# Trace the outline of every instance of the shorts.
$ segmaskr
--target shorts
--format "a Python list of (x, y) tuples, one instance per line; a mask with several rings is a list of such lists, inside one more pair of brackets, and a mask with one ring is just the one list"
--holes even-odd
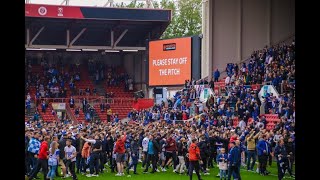
[(166, 152), (161, 152), (160, 155), (160, 160), (166, 161), (164, 160), (166, 160), (165, 153)]
[(59, 159), (59, 167), (60, 165), (62, 169), (66, 168), (66, 167), (62, 159)]
[(121, 154), (117, 153), (116, 156), (116, 161), (117, 163), (121, 163), (124, 162), (125, 158), (125, 154), (123, 153)]

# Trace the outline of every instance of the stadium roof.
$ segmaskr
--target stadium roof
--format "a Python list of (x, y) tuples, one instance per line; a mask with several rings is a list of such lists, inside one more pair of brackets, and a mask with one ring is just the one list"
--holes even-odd
[(68, 49), (114, 49), (118, 50), (129, 49), (145, 50), (146, 43), (146, 39), (154, 40), (159, 38), (171, 21), (171, 10), (155, 9), (136, 9), (122, 8), (90, 7), (68, 6), (52, 5), (30, 4), (25, 4), (25, 44), (26, 48), (45, 48)]

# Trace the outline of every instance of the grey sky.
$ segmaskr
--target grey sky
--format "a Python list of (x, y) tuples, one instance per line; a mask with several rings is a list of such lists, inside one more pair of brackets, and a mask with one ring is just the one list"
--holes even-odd
[[(108, 0), (69, 0), (69, 5), (84, 6), (100, 6), (100, 7), (104, 5)], [(47, 4), (60, 5), (63, 0), (30, 0), (30, 3), (37, 4)], [(131, 2), (131, 0), (114, 0), (114, 3), (119, 3), (123, 2), (123, 3), (127, 4)], [(159, 2), (162, 0), (153, 0)], [(139, 1), (143, 2), (144, 1), (138, 0)]]

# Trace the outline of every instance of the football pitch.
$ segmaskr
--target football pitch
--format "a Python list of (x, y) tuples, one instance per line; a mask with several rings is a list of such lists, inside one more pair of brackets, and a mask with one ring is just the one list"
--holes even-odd
[[(116, 173), (111, 173), (109, 167), (105, 167), (109, 170), (108, 171), (98, 175), (100, 176), (98, 177), (86, 177), (85, 175), (77, 174), (78, 178), (78, 180), (90, 180), (88, 179), (95, 180), (150, 180), (188, 180), (189, 178), (186, 174), (181, 175), (174, 173), (172, 167), (168, 169), (167, 168), (167, 172), (157, 172), (153, 174), (149, 173), (145, 174), (143, 172), (144, 169), (141, 168), (141, 163), (139, 163), (137, 169), (137, 171), (138, 175), (133, 174), (133, 171), (130, 171), (130, 176), (127, 175), (119, 177), (115, 176)], [(262, 176), (255, 172), (249, 172), (245, 170), (242, 166), (240, 171), (241, 179), (246, 180), (276, 180), (278, 179), (277, 174), (277, 166), (276, 162), (272, 162), (272, 166), (268, 166), (267, 169), (271, 173), (267, 176)], [(201, 178), (204, 180), (215, 180), (213, 179), (219, 180), (219, 177), (216, 177), (219, 171), (217, 167), (213, 168), (211, 168), (209, 172), (211, 174), (206, 176), (201, 173)], [(289, 177), (289, 173), (286, 173), (285, 178), (288, 179), (295, 179), (293, 178)], [(193, 174), (193, 180), (197, 180), (197, 178), (196, 174)], [(37, 175), (42, 179), (43, 177), (42, 172)], [(56, 177), (53, 179), (58, 180), (62, 180), (62, 178), (60, 177)], [(73, 178), (69, 177), (64, 179), (65, 180), (71, 179)], [(149, 172), (151, 172), (151, 168), (149, 168)]]

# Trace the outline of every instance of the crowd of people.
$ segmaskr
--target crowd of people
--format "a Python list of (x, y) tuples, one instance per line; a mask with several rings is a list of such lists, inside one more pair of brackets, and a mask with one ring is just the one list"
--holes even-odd
[[(210, 88), (214, 89), (214, 83), (220, 79), (220, 72), (214, 70), (213, 79), (208, 82), (204, 80), (194, 81), (186, 81), (185, 88), (177, 92), (174, 97), (160, 104), (155, 104), (151, 109), (133, 110), (128, 113), (129, 123), (123, 123), (119, 119), (111, 121), (65, 124), (61, 122), (55, 122), (47, 123), (39, 120), (26, 122), (25, 129), (26, 156), (25, 173), (31, 179), (36, 177), (41, 167), (43, 169), (45, 179), (52, 179), (56, 176), (62, 176), (56, 172), (59, 166), (63, 177), (71, 176), (75, 180), (80, 172), (88, 177), (98, 176), (102, 173), (107, 173), (108, 168), (117, 176), (129, 175), (132, 167), (133, 174), (137, 174), (137, 165), (140, 161), (145, 173), (149, 173), (149, 167), (152, 173), (166, 172), (171, 167), (175, 173), (188, 175), (191, 180), (194, 172), (200, 180), (201, 178), (200, 171), (204, 175), (209, 175), (209, 168), (219, 168), (220, 179), (241, 179), (240, 166), (245, 167), (249, 171), (254, 171), (264, 176), (269, 174), (268, 168), (276, 159), (278, 170), (278, 178), (282, 179), (287, 170), (290, 176), (294, 177), (295, 144), (295, 102), (294, 79), (295, 75), (294, 64), (294, 42), (290, 46), (284, 45), (277, 47), (266, 48), (253, 54), (248, 65), (244, 65), (239, 69), (235, 64), (228, 64), (227, 73), (230, 80), (227, 84), (233, 86), (228, 92), (227, 98), (221, 95), (211, 95), (206, 102), (200, 102), (200, 94), (204, 87), (203, 84), (209, 84)], [(269, 81), (279, 90), (279, 82), (288, 84), (290, 91), (277, 97), (268, 92), (261, 100), (258, 96), (259, 89), (254, 90), (246, 85)], [(267, 129), (267, 121), (264, 114), (277, 114), (281, 121), (271, 130)], [(235, 126), (233, 117), (237, 117), (241, 121)], [(258, 164), (254, 170), (257, 159)], [(253, 121), (249, 122), (250, 117)]]

